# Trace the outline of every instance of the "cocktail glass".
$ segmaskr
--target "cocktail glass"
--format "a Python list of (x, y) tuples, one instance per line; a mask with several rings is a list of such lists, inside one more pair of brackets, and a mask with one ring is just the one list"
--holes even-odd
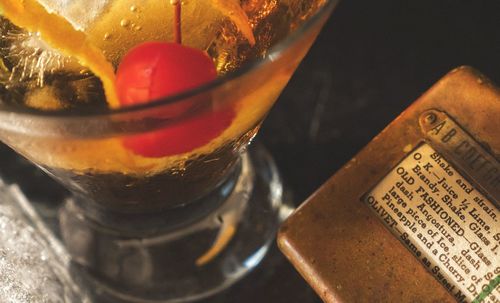
[[(210, 83), (175, 96), (152, 102), (118, 109), (94, 108), (76, 111), (42, 111), (3, 104), (0, 113), (0, 139), (64, 185), (74, 194), (60, 211), (60, 227), (63, 240), (74, 261), (74, 272), (94, 289), (95, 294), (108, 301), (141, 302), (183, 302), (204, 298), (230, 286), (259, 264), (273, 240), (276, 229), (291, 208), (282, 200), (282, 183), (272, 160), (262, 147), (247, 149), (266, 115), (311, 45), (336, 4), (336, 0), (259, 1), (268, 5), (278, 5), (285, 13), (270, 23), (259, 25), (262, 31), (269, 26), (283, 37), (263, 35), (255, 46), (263, 49), (264, 56), (251, 61)], [(151, 141), (160, 142), (161, 146), (169, 151), (167, 155), (156, 155), (142, 145)], [(33, 103), (47, 97), (47, 91), (30, 94)], [(68, 86), (91, 80), (80, 77), (67, 80)]]

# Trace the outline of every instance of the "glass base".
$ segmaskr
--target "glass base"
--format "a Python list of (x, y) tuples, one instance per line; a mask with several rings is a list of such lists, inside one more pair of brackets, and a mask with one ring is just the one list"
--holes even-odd
[[(274, 239), (278, 226), (291, 211), (291, 207), (283, 201), (283, 189), (279, 175), (272, 159), (261, 146), (257, 145), (241, 156), (240, 172), (233, 175), (212, 194), (195, 203), (199, 205), (213, 205), (202, 207), (202, 211), (186, 216), (187, 220), (169, 220), (176, 217), (174, 211), (149, 216), (150, 220), (141, 215), (138, 219), (129, 214), (124, 217), (86, 209), (76, 200), (68, 200), (60, 215), (62, 237), (73, 260), (71, 271), (74, 277), (90, 289), (97, 302), (191, 302), (213, 295), (227, 288), (242, 278), (260, 263)], [(180, 219), (186, 212), (179, 212)]]

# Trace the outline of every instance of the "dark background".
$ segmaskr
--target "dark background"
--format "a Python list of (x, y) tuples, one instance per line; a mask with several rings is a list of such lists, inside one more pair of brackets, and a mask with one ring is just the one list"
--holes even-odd
[[(303, 201), (413, 101), (441, 77), (456, 66), (471, 65), (499, 84), (500, 77), (500, 1), (462, 0), (380, 0), (344, 0), (337, 7), (314, 46), (298, 70), (267, 119), (259, 136), (274, 156), (284, 179), (297, 204)], [(231, 290), (207, 302), (318, 302), (320, 301), (275, 248), (261, 268), (242, 281)], [(0, 146), (0, 173), (8, 182), (20, 182), (29, 196), (49, 200), (62, 198), (67, 193), (40, 172), (16, 156), (4, 146)]]
[(275, 156), (285, 179), (294, 188), (298, 200), (303, 200), (365, 145), (403, 110), (450, 70), (461, 65), (471, 65), (496, 82), (500, 84), (500, 1), (464, 0), (365, 0), (345, 0), (340, 2), (318, 39), (264, 124), (260, 137)]

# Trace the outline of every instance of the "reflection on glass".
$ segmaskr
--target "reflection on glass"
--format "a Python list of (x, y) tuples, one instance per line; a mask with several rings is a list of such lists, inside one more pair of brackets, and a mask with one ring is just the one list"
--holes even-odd
[[(139, 297), (170, 300), (199, 298), (225, 288), (258, 264), (268, 247), (282, 215), (281, 184), (270, 158), (260, 149), (249, 156), (244, 151), (257, 132), (262, 121), (311, 45), (336, 2), (324, 0), (244, 0), (177, 1), (157, 0), (146, 3), (131, 0), (109, 1), (5, 0), (0, 5), (0, 101), (0, 139), (39, 166), (76, 194), (61, 213), (61, 224), (66, 244), (77, 266), (89, 269), (91, 279), (104, 280), (112, 296)], [(179, 41), (182, 34), (182, 45), (203, 51), (213, 61), (218, 77), (214, 80), (183, 91), (176, 90), (174, 96), (153, 94), (143, 99), (144, 87), (151, 94), (153, 85), (161, 90), (181, 79), (180, 71), (156, 63), (150, 73), (159, 74), (154, 83), (120, 82), (124, 63), (133, 50), (147, 41)], [(126, 102), (127, 96), (139, 98), (140, 102)], [(125, 73), (129, 79), (138, 76), (135, 72)], [(198, 78), (197, 70), (190, 75)]]

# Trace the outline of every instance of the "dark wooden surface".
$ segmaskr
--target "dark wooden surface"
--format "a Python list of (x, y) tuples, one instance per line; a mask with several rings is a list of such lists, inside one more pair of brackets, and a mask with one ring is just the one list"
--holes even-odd
[[(294, 201), (298, 204), (306, 198), (414, 100), (450, 69), (462, 65), (471, 65), (498, 83), (500, 78), (500, 2), (496, 0), (416, 0), (412, 1), (390, 0), (345, 0), (340, 3), (315, 44), (267, 119), (259, 136), (275, 157), (289, 190), (293, 192)], [(304, 303), (320, 301), (294, 270), (274, 248), (261, 267), (230, 290), (205, 302), (297, 302)], [(67, 192), (3, 145), (0, 148), (0, 175), (10, 182), (19, 182), (29, 197), (51, 201), (61, 199)]]

